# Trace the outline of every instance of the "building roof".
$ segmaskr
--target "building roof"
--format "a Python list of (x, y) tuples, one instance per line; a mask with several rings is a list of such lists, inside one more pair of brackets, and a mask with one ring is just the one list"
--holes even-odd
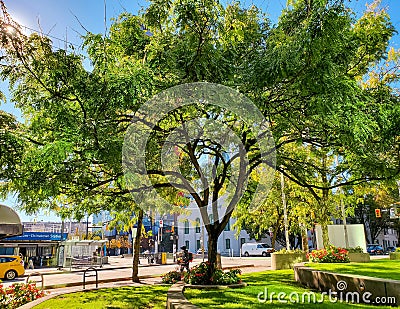
[(13, 236), (21, 235), (23, 231), (23, 227), (21, 223), (21, 221), (17, 213), (11, 208), (7, 206), (3, 205), (0, 204), (0, 239)]

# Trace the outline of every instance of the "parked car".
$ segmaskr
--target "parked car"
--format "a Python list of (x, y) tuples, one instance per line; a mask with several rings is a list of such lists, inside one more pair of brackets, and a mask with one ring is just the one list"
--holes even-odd
[(274, 253), (274, 249), (270, 247), (265, 243), (244, 243), (242, 246), (242, 255), (247, 256), (245, 257), (252, 256), (262, 256), (267, 257), (265, 256), (270, 256), (273, 251)]
[[(197, 254), (199, 255), (202, 255), (202, 249), (201, 248), (197, 250)], [(205, 250), (207, 249), (204, 249), (204, 255), (207, 256), (208, 254), (209, 253)]]
[(390, 246), (386, 248), (386, 254), (389, 254), (391, 252), (395, 252), (396, 251), (396, 247), (392, 246)]
[(383, 247), (377, 244), (368, 244), (367, 247), (367, 252), (371, 255), (382, 255), (384, 254), (384, 250)]
[(20, 256), (0, 255), (0, 278), (3, 278), (7, 280), (12, 280), (17, 277), (21, 276), (25, 273), (24, 262)]

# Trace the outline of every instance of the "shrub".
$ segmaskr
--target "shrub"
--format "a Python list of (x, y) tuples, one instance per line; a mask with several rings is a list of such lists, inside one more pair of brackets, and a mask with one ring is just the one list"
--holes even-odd
[(162, 276), (162, 282), (168, 284), (173, 284), (179, 281), (181, 281), (182, 277), (182, 276), (181, 272), (174, 270), (176, 271), (171, 271), (167, 273)]
[(0, 308), (9, 309), (14, 309), (34, 300), (45, 296), (45, 292), (36, 287), (36, 283), (17, 283), (5, 288), (1, 283), (0, 286)]
[(304, 253), (304, 251), (300, 249), (288, 250), (285, 248), (284, 248), (280, 249), (281, 250), (275, 252), (275, 253), (282, 254), (292, 254), (297, 253), (295, 254)]
[(362, 248), (359, 246), (352, 248), (346, 248), (346, 250), (350, 253), (362, 253), (364, 252)]
[(212, 284), (221, 285), (226, 285), (240, 283), (241, 281), (240, 275), (242, 270), (238, 269), (235, 269), (225, 272), (217, 268), (212, 275), (210, 272), (210, 262), (203, 262), (191, 268), (189, 273), (185, 273), (184, 281), (191, 284), (196, 285), (208, 285)]
[(345, 263), (350, 262), (349, 255), (348, 257), (348, 252), (346, 249), (337, 247), (330, 245), (327, 249), (313, 250), (312, 252), (307, 255), (308, 259), (312, 262), (329, 263)]
[(399, 252), (400, 254), (400, 247), (396, 248), (395, 252)]

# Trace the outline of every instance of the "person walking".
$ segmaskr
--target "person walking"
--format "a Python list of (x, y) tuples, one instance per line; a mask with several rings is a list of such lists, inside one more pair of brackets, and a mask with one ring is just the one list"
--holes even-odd
[(34, 267), (33, 260), (31, 259), (29, 259), (27, 268), (30, 269), (34, 269)]
[(182, 246), (181, 249), (182, 251), (181, 256), (182, 257), (178, 260), (180, 265), (180, 269), (181, 273), (186, 267), (187, 272), (189, 272), (189, 268), (190, 256), (188, 251), (186, 247), (187, 246)]

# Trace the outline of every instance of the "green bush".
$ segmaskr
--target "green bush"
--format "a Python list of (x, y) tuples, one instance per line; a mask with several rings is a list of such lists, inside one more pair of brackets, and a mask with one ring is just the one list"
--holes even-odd
[(239, 283), (241, 282), (241, 277), (240, 279), (241, 269), (236, 269), (225, 272), (219, 269), (215, 270), (211, 275), (210, 268), (210, 262), (203, 262), (191, 268), (189, 272), (184, 274), (184, 282), (195, 285), (227, 285)]
[(297, 253), (295, 254), (304, 253), (304, 251), (300, 249), (288, 250), (285, 248), (283, 248), (278, 251), (277, 251), (273, 253), (282, 254), (292, 254)]
[(346, 250), (350, 253), (362, 253), (364, 252), (362, 248), (359, 246), (352, 248), (346, 248)]
[(400, 252), (400, 247), (397, 247), (395, 251), (396, 252)]
[(173, 284), (179, 281), (181, 281), (182, 277), (182, 273), (178, 271), (170, 271), (162, 276), (162, 282), (168, 284)]

